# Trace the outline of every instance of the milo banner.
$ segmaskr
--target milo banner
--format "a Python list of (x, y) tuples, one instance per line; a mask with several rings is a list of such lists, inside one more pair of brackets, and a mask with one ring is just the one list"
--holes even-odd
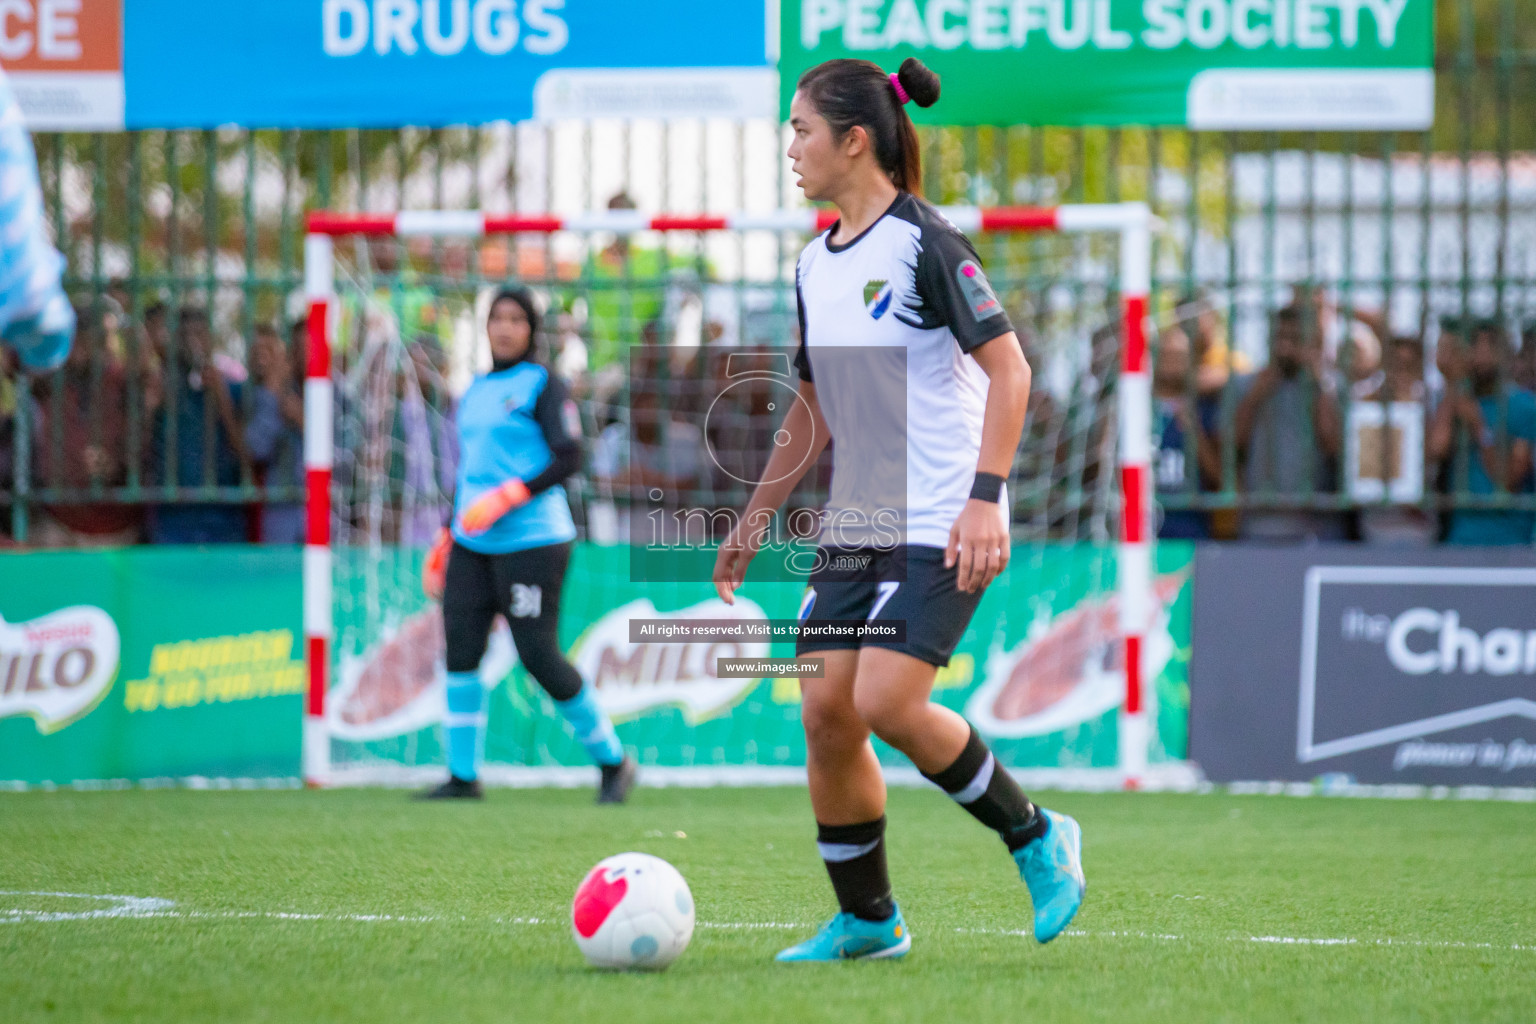
[[(304, 675), (300, 630), (300, 555), (291, 549), (134, 549), (116, 551), (24, 554), (0, 557), (0, 785), (99, 784), (154, 781), (225, 785), (287, 784), (297, 778)], [(721, 678), (720, 658), (793, 657), (790, 641), (649, 641), (632, 639), (630, 621), (794, 619), (805, 588), (788, 582), (748, 583), (732, 607), (721, 603), (708, 583), (631, 583), (629, 549), (579, 544), (563, 596), (562, 641), (644, 766), (699, 770), (700, 781), (727, 781), (805, 765), (795, 678)], [(973, 720), (1008, 765), (1020, 768), (1110, 768), (1116, 760), (1116, 714), (1123, 688), (1112, 547), (1016, 547), (1008, 574), (990, 587), (950, 665), (939, 672), (935, 698)], [(418, 551), (337, 551), (335, 666), (327, 710), (338, 781), (413, 781), (442, 770), (443, 642), (440, 612), (420, 595)], [(590, 771), (587, 758), (548, 699), (519, 664), (504, 626), (494, 633), (480, 673), (488, 692), (487, 777), (558, 778), (561, 772)], [(1154, 760), (1183, 759), (1186, 748), (1193, 547), (1160, 544), (1156, 584), (1162, 610), (1148, 645), (1157, 723)], [(886, 764), (906, 765), (900, 754), (877, 744)]]
[(781, 22), (781, 111), (785, 116), (800, 72), (828, 58), (866, 58), (893, 70), (909, 55), (920, 58), (943, 76), (943, 99), (921, 119), (943, 124), (1182, 125), (1202, 129), (1428, 129), (1433, 121), (1433, 0), (783, 0)]
[(196, 779), (287, 781), (299, 775), (298, 724), (305, 678), (300, 629), (300, 560), (298, 551), (253, 548), (185, 549), (132, 548), (113, 551), (0, 555), (0, 785)]
[[(723, 658), (793, 657), (792, 641), (651, 639), (633, 636), (631, 620), (684, 623), (695, 620), (795, 620), (805, 586), (786, 582), (748, 583), (727, 607), (708, 583), (634, 583), (628, 548), (578, 545), (562, 601), (561, 642), (616, 722), (621, 739), (649, 767), (703, 769), (698, 778), (725, 781), (756, 771), (799, 768), (805, 764), (798, 678), (721, 678), (717, 662)], [(938, 673), (935, 699), (969, 717), (1008, 765), (1018, 768), (1112, 768), (1117, 754), (1116, 713), (1124, 690), (1112, 547), (1016, 547), (1008, 573), (989, 588), (950, 665)], [(328, 709), (333, 765), (340, 781), (405, 781), (441, 768), (446, 758), (437, 724), (444, 710), (441, 615), (419, 595), (416, 553), (338, 552), (336, 679)], [(509, 634), (497, 631), (480, 670), (488, 704), (487, 778), (504, 780), (528, 770), (589, 769), (589, 762), (547, 697), (517, 663)], [(1183, 759), (1186, 750), (1192, 545), (1164, 544), (1158, 546), (1157, 592), (1162, 608), (1148, 645), (1157, 725), (1153, 761)], [(883, 762), (905, 766), (906, 758), (877, 743)]]

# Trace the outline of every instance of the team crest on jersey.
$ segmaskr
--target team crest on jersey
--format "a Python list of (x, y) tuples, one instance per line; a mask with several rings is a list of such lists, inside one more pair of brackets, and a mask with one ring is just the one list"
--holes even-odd
[(863, 296), (867, 310), (874, 319), (880, 319), (890, 308), (894, 291), (893, 285), (889, 281), (883, 280), (869, 280), (864, 287)]
[(957, 267), (957, 278), (962, 294), (976, 321), (981, 322), (1001, 312), (1001, 306), (983, 272), (975, 261), (966, 260)]

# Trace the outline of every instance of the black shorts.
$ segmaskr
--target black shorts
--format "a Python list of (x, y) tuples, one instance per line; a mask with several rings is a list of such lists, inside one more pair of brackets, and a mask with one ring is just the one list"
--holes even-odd
[(569, 542), (500, 554), (482, 554), (455, 542), (447, 563), (443, 607), (449, 671), (469, 671), (475, 669), (484, 653), (489, 632), (497, 614), (505, 617), (515, 636), (541, 631), (554, 635), (558, 623), (561, 594), (573, 545)]
[(812, 637), (797, 639), (796, 656), (817, 651), (875, 646), (897, 650), (939, 667), (947, 666), (985, 591), (966, 593), (957, 588), (959, 567), (944, 568), (944, 549), (921, 545), (906, 545), (891, 549), (820, 548), (822, 566), (810, 574), (811, 590), (799, 614), (803, 625), (837, 621), (904, 622), (906, 635), (901, 639)]

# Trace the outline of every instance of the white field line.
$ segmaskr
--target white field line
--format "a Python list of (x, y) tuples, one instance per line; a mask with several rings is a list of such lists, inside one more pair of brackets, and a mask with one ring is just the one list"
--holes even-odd
[[(1536, 787), (1381, 785), (1342, 783), (1323, 786), (1311, 782), (1255, 781), (1216, 784), (1203, 780), (1189, 764), (1178, 762), (1156, 767), (1144, 780), (1140, 791), (1182, 793), (1366, 799), (1497, 801), (1536, 803)], [(0, 779), (0, 792), (114, 791), (172, 789), (227, 791), (303, 789), (303, 781), (295, 777), (254, 778), (211, 778), (196, 776), (179, 778), (77, 780), (70, 783), (33, 783)], [(722, 786), (805, 786), (804, 768), (764, 766), (724, 766), (683, 768), (646, 767), (646, 786), (692, 788)], [(1117, 793), (1123, 790), (1123, 777), (1116, 769), (1019, 769), (1011, 772), (1025, 790)], [(591, 785), (591, 768), (540, 768), (491, 764), (486, 766), (482, 778), (488, 786), (503, 788), (584, 788)], [(330, 781), (334, 787), (370, 787), (413, 788), (440, 781), (442, 767), (400, 767), (335, 770)], [(884, 773), (888, 786), (926, 788), (931, 785), (914, 768), (886, 767)]]
[[(1448, 949), (1478, 949), (1503, 951), (1536, 952), (1536, 944), (1505, 944), (1396, 939), (1361, 939), (1346, 937), (1227, 936), (1205, 940), (1260, 944), (1304, 946), (1334, 946), (1345, 945)], [(1200, 941), (1179, 935), (1134, 931), (1085, 931), (1070, 928), (1064, 935), (1085, 938), (1138, 939), (1169, 942)], [(956, 929), (961, 932), (985, 935), (1005, 935), (1031, 937), (1033, 933), (1027, 930)]]
[[(237, 920), (263, 920), (343, 923), (406, 923), (487, 922), (495, 925), (565, 927), (568, 921), (562, 918), (514, 917), (472, 918), (466, 915), (331, 914), (272, 911), (185, 911), (172, 909), (175, 902), (162, 898), (53, 892), (0, 890), (0, 896), (90, 900), (107, 905), (76, 911), (50, 911), (0, 907), (0, 924), (49, 923), (110, 919)], [(1227, 936), (1214, 941), (1283, 946), (1364, 946), (1440, 949), (1471, 949), (1510, 952), (1536, 952), (1536, 945), (1393, 939), (1361, 939), (1345, 937)], [(1200, 941), (1176, 934), (1118, 930), (1086, 931), (1072, 928), (1063, 934), (1075, 938), (1106, 939), (1131, 939), (1162, 942)], [(782, 922), (698, 922), (696, 928), (716, 930), (808, 930), (816, 926), (812, 923)], [(1031, 930), (958, 928), (956, 934), (1032, 938)]]
[[(210, 912), (138, 909), (112, 907), (81, 912), (48, 912), (20, 909), (0, 910), (0, 924), (49, 923), (109, 919), (144, 920), (164, 919), (175, 920), (263, 920), (342, 923), (404, 923), (411, 924), (460, 923), (485, 923), (510, 926), (569, 926), (565, 919), (526, 917), (472, 917), (465, 915), (320, 914), (316, 913), (243, 911)], [(708, 922), (698, 921), (695, 928), (726, 930), (806, 930), (815, 928), (815, 924), (774, 922)]]
[[(271, 911), (186, 911), (173, 909), (174, 901), (160, 898), (44, 891), (0, 890), (0, 897), (22, 897), (94, 901), (105, 905), (74, 911), (46, 911), (33, 909), (0, 907), (0, 924), (33, 923), (57, 923), (106, 919), (237, 920), (264, 920), (345, 923), (407, 923), (486, 922), (499, 925), (522, 926), (568, 926), (564, 918), (512, 917), (473, 918), (466, 915), (410, 915), (349, 913), (335, 914)], [(815, 927), (804, 923), (776, 922), (696, 922), (697, 928), (731, 930), (794, 930)]]

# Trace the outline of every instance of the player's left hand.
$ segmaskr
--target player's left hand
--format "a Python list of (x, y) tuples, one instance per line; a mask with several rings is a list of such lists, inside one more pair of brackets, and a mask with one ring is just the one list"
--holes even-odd
[(472, 536), (483, 533), (509, 512), (527, 502), (531, 496), (526, 484), (521, 480), (514, 478), (476, 499), (459, 517), (459, 527), (464, 534)]
[(957, 585), (962, 592), (976, 592), (982, 590), (1006, 568), (1010, 552), (1010, 538), (1007, 522), (1001, 504), (970, 498), (951, 529), (945, 555), (945, 569), (959, 565)]
[(424, 561), (422, 576), (422, 585), (425, 596), (432, 600), (440, 600), (445, 592), (447, 563), (452, 545), (452, 537), (450, 531), (443, 527), (439, 532)]

